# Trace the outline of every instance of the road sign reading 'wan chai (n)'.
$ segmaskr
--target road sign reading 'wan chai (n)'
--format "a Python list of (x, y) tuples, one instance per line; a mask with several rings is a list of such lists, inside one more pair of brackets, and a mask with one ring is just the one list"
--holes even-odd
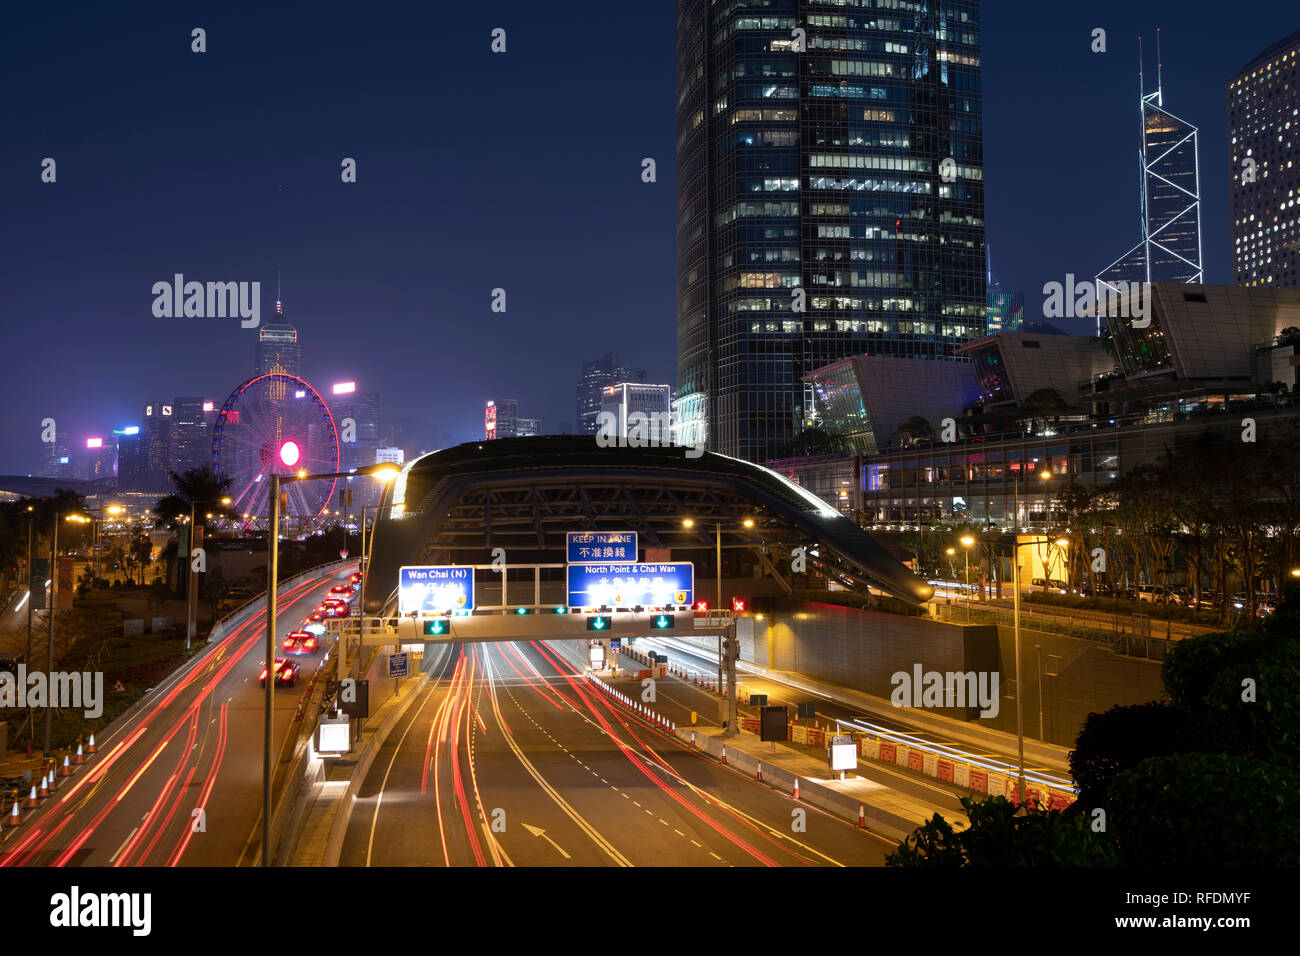
[(637, 532), (618, 532), (592, 531), (590, 532), (570, 532), (566, 534), (567, 548), (567, 562), (571, 564), (632, 563), (637, 561), (638, 554)]
[(399, 613), (404, 616), (412, 614), (444, 614), (456, 611), (470, 611), (474, 608), (473, 571), (472, 566), (422, 566), (418, 567), (400, 567), (399, 572)]
[(640, 606), (663, 607), (693, 604), (693, 563), (626, 564), (570, 564), (567, 569), (568, 606), (578, 608), (628, 608)]

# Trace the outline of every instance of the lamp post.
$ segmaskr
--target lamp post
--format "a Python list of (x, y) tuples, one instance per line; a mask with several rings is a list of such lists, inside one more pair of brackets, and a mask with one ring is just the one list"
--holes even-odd
[[(715, 521), (715, 554), (716, 574), (715, 578), (716, 590), (716, 606), (720, 612), (722, 608), (721, 573), (721, 521)], [(718, 687), (721, 692), (724, 680), (724, 660), (722, 642), (722, 634), (719, 630), (718, 639)], [(690, 518), (685, 518), (682, 523), (685, 528), (689, 529), (694, 527), (695, 521)], [(752, 528), (754, 524), (753, 518), (746, 518), (741, 522), (746, 529)]]
[(28, 586), (26, 648), (23, 662), (30, 664), (31, 659), (32, 617), (33, 590), (32, 583), (32, 554), (34, 519), (34, 506), (27, 505), (28, 519), (27, 566)]
[[(266, 691), (264, 703), (263, 794), (261, 857), (260, 865), (268, 868), (271, 864), (270, 826), (271, 818), (273, 708), (275, 677), (275, 628), (277, 611), (278, 559), (278, 537), (280, 513), (280, 491), (282, 484), (297, 481), (346, 477), (363, 474), (385, 481), (390, 480), (398, 473), (392, 465), (376, 465), (357, 471), (322, 474), (308, 474), (302, 471), (286, 476), (276, 472), (271, 473), (270, 499), (268, 505), (268, 525), (267, 606), (265, 650)], [(298, 464), (301, 452), (296, 442), (290, 440), (283, 443), (278, 452), (280, 460), (287, 468)]]
[[(1016, 716), (1018, 755), (1017, 803), (1022, 802), (1026, 797), (1023, 719), (1023, 686), (1021, 676), (1020, 591), (1019, 572), (1019, 498), (1020, 482), (1026, 459), (1022, 459), (1015, 476), (1014, 489), (1013, 537), (1013, 617), (1016, 695)], [(1051, 469), (1045, 468), (1039, 474), (1040, 479), (1046, 481), (1052, 477)]]
[[(54, 614), (58, 583), (57, 554), (57, 535), (59, 516), (57, 504), (53, 508), (50, 560), (50, 598), (47, 610), (47, 659), (46, 676), (47, 682), (53, 678), (53, 652)], [(43, 754), (47, 759), (51, 755), (52, 721), (52, 699), (47, 699), (44, 716), (44, 731)]]
[(202, 501), (192, 500), (190, 504), (189, 527), (189, 554), (184, 557), (188, 568), (186, 575), (187, 585), (186, 601), (187, 605), (186, 654), (191, 651), (191, 642), (194, 630), (195, 606), (197, 598), (197, 578), (192, 566), (192, 555), (195, 545), (195, 509), (197, 504), (206, 504), (219, 503), (224, 506), (230, 506), (232, 499), (228, 496), (224, 496), (218, 499), (210, 499)]

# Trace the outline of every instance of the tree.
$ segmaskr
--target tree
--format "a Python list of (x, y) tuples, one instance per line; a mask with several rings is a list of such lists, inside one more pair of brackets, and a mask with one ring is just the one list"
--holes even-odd
[(934, 431), (930, 422), (922, 416), (911, 416), (902, 422), (898, 427), (898, 433), (901, 441), (908, 445), (913, 445), (919, 442), (933, 439)]
[(138, 531), (131, 541), (127, 557), (127, 563), (128, 569), (139, 569), (139, 583), (144, 585), (147, 566), (151, 560), (152, 550), (152, 543), (148, 535)]
[(219, 478), (209, 465), (189, 469), (182, 473), (170, 472), (175, 492), (159, 500), (153, 509), (160, 522), (173, 531), (184, 519), (188, 520), (192, 505), (201, 505), (204, 512), (209, 511), (229, 517), (234, 517), (236, 513), (220, 503), (220, 499), (228, 495), (230, 478)]

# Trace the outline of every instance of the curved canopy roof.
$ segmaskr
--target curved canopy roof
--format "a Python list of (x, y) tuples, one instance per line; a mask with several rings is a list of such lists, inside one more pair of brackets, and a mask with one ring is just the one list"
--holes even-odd
[[(793, 548), (805, 547), (809, 566), (852, 586), (871, 587), (916, 606), (929, 599), (933, 590), (857, 525), (817, 497), (767, 468), (710, 452), (687, 458), (688, 448), (607, 448), (588, 436), (544, 436), (473, 442), (431, 453), (409, 463), (386, 492), (371, 551), (373, 580), (396, 582), (398, 567), (421, 564), (488, 564), (494, 548), (505, 548), (510, 564), (564, 562), (566, 531), (637, 531), (643, 548), (712, 551), (719, 528), (724, 549), (750, 548), (772, 556), (772, 564), (788, 567)], [(377, 588), (367, 595), (367, 613), (377, 613), (390, 595)]]

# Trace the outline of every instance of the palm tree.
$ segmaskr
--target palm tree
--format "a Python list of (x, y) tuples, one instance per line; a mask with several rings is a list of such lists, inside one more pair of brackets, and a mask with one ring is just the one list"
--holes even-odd
[(234, 512), (220, 504), (220, 499), (228, 494), (231, 479), (218, 477), (209, 465), (189, 469), (182, 473), (170, 472), (175, 492), (159, 500), (153, 510), (159, 521), (170, 529), (175, 530), (183, 518), (188, 518), (192, 507), (199, 503), (207, 510), (230, 517), (236, 516)]

